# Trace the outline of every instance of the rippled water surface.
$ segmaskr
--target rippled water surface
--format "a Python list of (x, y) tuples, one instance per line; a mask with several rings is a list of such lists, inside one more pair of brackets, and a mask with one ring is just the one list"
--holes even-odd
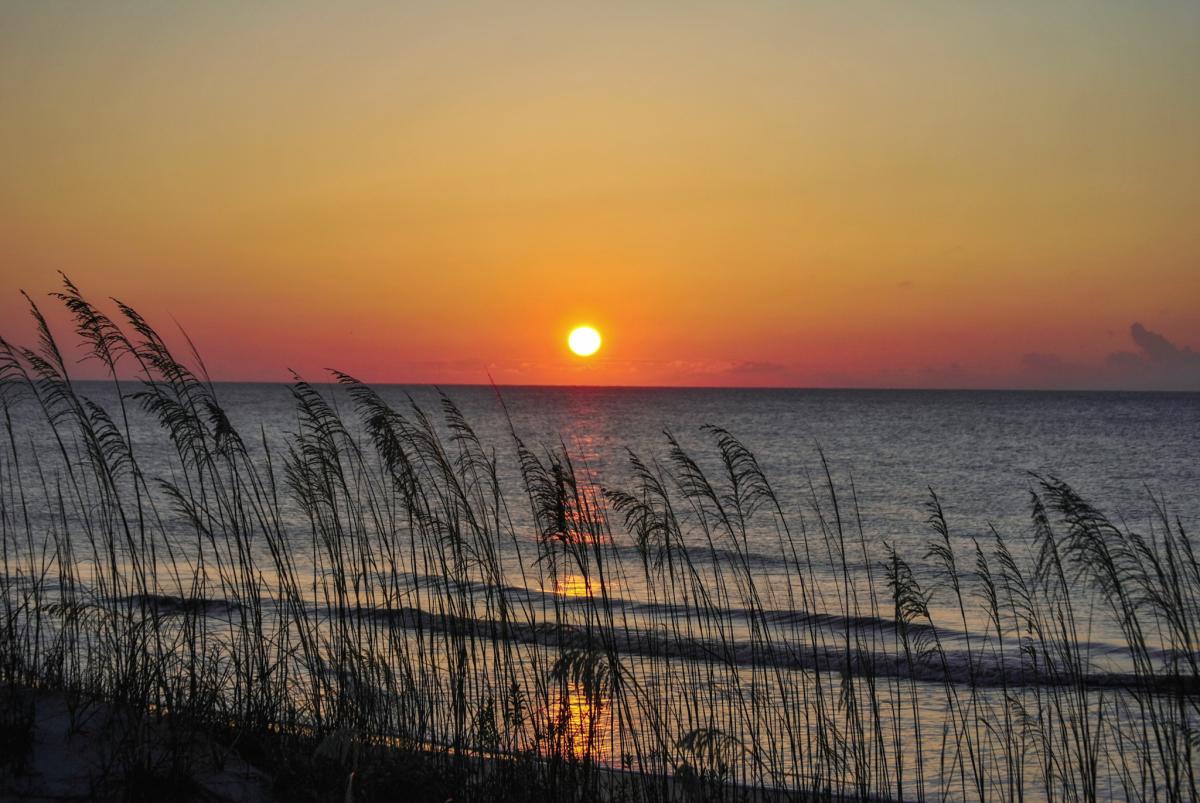
[[(492, 569), (463, 569), (444, 541), (415, 547), (404, 518), (387, 500), (389, 482), (354, 486), (376, 518), (333, 508), (318, 521), (294, 491), (289, 465), (303, 454), (295, 436), (308, 428), (287, 385), (219, 384), (214, 393), (274, 492), (279, 541), (252, 537), (248, 542), (261, 588), (279, 588), (279, 543), (300, 580), (294, 592), (327, 624), (355, 606), (356, 638), (371, 641), (390, 632), (389, 655), (419, 655), (430, 689), (452, 697), (439, 679), (463, 668), (449, 642), (467, 632), (478, 650), (472, 668), (516, 660), (523, 668), (499, 674), (542, 688), (539, 715), (560, 726), (549, 730), (578, 750), (613, 764), (627, 762), (638, 733), (673, 741), (704, 728), (735, 730), (738, 743), (757, 745), (742, 771), (777, 784), (812, 771), (815, 732), (847, 728), (841, 737), (875, 751), (950, 795), (967, 796), (950, 767), (914, 758), (895, 734), (923, 732), (933, 755), (960, 721), (947, 713), (950, 684), (979, 690), (970, 717), (1007, 710), (1004, 690), (1023, 683), (1019, 626), (997, 641), (985, 606), (972, 595), (962, 613), (929, 555), (931, 490), (937, 493), (965, 579), (974, 577), (977, 544), (991, 556), (1000, 538), (1020, 566), (1032, 565), (1031, 496), (1041, 478), (1060, 477), (1119, 525), (1152, 534), (1164, 519), (1189, 532), (1200, 529), (1200, 394), (1177, 394), (454, 387), (444, 391), (478, 436), (482, 455), (494, 463), (501, 506), (493, 509), (488, 489), (467, 488), (501, 522), (488, 546)], [(3, 468), (24, 490), (5, 492), (6, 541), (14, 554), (43, 551), (74, 524), (54, 502), (80, 443), (57, 440), (33, 404), (13, 407), (14, 444)], [(133, 402), (128, 426), (135, 458), (152, 485), (158, 525), (178, 565), (202, 564), (207, 543), (161, 481), (185, 488), (189, 471), (162, 428)], [(1094, 587), (1079, 585), (1079, 605), (1089, 614), (1077, 633), (1096, 689), (1122, 689), (1133, 675), (1119, 623), (1106, 614)], [(925, 590), (934, 626), (913, 625), (926, 647), (936, 638), (942, 659), (915, 662), (901, 649), (887, 577), (889, 548), (906, 561)], [(638, 464), (675, 496), (683, 560), (650, 549), (611, 492), (646, 498)], [(736, 479), (725, 473), (715, 434), (704, 425), (721, 426), (750, 450), (770, 483), (779, 509), (759, 498), (754, 515), (721, 521), (722, 505), (736, 506)], [(562, 546), (534, 515), (515, 439), (548, 466), (567, 455), (571, 503), (559, 510)], [(595, 631), (637, 690), (636, 703), (616, 703), (585, 673), (549, 669)], [(329, 533), (344, 531), (388, 557), (354, 575), (353, 589), (330, 592)], [(856, 694), (870, 707), (871, 692), (845, 686), (823, 703), (820, 689), (841, 684), (866, 668), (891, 686), (901, 704), (877, 716), (878, 730), (854, 734)], [(383, 399), (415, 422), (414, 404), (430, 415), (433, 430), (454, 444), (439, 392), (430, 387), (376, 387)], [(319, 387), (366, 455), (366, 478), (384, 474), (346, 389)], [(209, 565), (203, 603), (208, 616), (238, 627), (228, 578)], [(714, 503), (687, 501), (675, 442), (714, 483)], [(163, 570), (148, 592), (169, 607), (188, 594), (179, 574)], [(124, 425), (112, 385), (82, 382), (79, 390)], [(483, 697), (501, 696), (493, 669), (475, 669)], [(1100, 771), (1109, 794), (1117, 795), (1120, 771), (1110, 757)], [(1151, 659), (1166, 666), (1179, 655), (1166, 644), (1150, 644)], [(999, 780), (1018, 758), (998, 770), (1000, 744), (981, 738)], [(84, 557), (74, 572), (84, 584), (104, 573)], [(283, 598), (268, 594), (261, 608), (284, 622)], [(847, 757), (820, 770), (855, 776)], [(561, 694), (547, 693), (545, 677), (559, 671)], [(1033, 751), (1019, 759), (1035, 777), (1040, 761)], [(10, 570), (9, 593), (30, 578)], [(1120, 739), (1106, 736), (1099, 752), (1108, 757)], [(927, 691), (899, 693), (905, 684), (928, 684)], [(895, 779), (874, 778), (883, 790), (896, 789)], [(1102, 693), (1080, 705), (1105, 705)]]

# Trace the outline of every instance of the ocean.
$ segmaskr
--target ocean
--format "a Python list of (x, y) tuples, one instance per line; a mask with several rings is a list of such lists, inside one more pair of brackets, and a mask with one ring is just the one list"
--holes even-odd
[[(1114, 589), (1086, 571), (1098, 554), (1073, 535), (1098, 510), (1112, 525), (1114, 551), (1134, 532), (1159, 549), (1168, 533), (1200, 530), (1200, 394), (938, 391), (377, 386), (372, 397), (341, 386), (221, 383), (182, 397), (162, 386), (121, 406), (113, 384), (82, 382), (74, 391), (96, 405), (52, 399), (53, 423), (27, 393), (9, 393), (10, 439), (3, 462), (6, 603), (26, 628), (35, 618), (17, 602), (35, 586), (40, 601), (75, 599), (148, 608), (178, 656), (196, 630), (167, 621), (200, 617), (216, 662), (237, 668), (254, 652), (245, 635), (271, 645), (294, 719), (338, 718), (429, 744), (581, 756), (630, 771), (678, 772), (681, 762), (744, 784), (822, 789), (896, 797), (992, 798), (1018, 787), (1035, 797), (1067, 785), (1122, 799), (1172, 782), (1183, 790), (1196, 763), (1182, 726), (1164, 749), (1158, 720), (1138, 695), (1161, 694), (1177, 725), (1197, 725), (1192, 679), (1199, 645), (1140, 608), (1143, 647), (1130, 650), (1129, 617), (1112, 605)], [(89, 672), (89, 638), (53, 626), (38, 636), (47, 652), (72, 647), (75, 672)], [(1050, 577), (1037, 505), (1043, 504), (1070, 568)], [(1184, 608), (1198, 602), (1186, 572), (1155, 587), (1181, 589)], [(234, 670), (225, 691), (243, 696)]]

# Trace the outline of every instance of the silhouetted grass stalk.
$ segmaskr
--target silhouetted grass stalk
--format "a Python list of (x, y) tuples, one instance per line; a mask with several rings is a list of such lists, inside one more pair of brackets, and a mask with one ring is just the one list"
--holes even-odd
[[(62, 301), (89, 356), (103, 366), (115, 389), (115, 419), (74, 380), (47, 321), (30, 301), (40, 343), (29, 349), (0, 340), (0, 395), (5, 441), (0, 464), (0, 557), (3, 573), (0, 676), (9, 685), (53, 687), (206, 727), (325, 740), (350, 772), (359, 759), (346, 745), (386, 745), (435, 757), (464, 795), (520, 764), (546, 796), (579, 799), (622, 794), (645, 800), (746, 795), (997, 800), (1195, 799), (1200, 703), (1200, 567), (1190, 537), (1161, 501), (1149, 534), (1117, 526), (1058, 478), (1032, 476), (1031, 560), (1019, 560), (994, 528), (990, 548), (952, 533), (936, 494), (927, 505), (933, 536), (924, 566), (867, 536), (853, 491), (847, 504), (824, 457), (804, 511), (787, 511), (750, 451), (723, 428), (704, 428), (712, 450), (697, 458), (668, 432), (661, 460), (628, 454), (629, 487), (607, 488), (562, 445), (536, 452), (509, 426), (525, 497), (512, 509), (498, 458), (447, 397), (436, 420), (411, 400), (399, 409), (349, 375), (335, 374), (336, 390), (293, 381), (294, 430), (278, 444), (263, 429), (242, 439), (193, 349), (189, 369), (136, 311), (118, 302), (120, 322), (103, 314), (64, 279)], [(1131, 672), (1099, 670), (1091, 653), (1092, 628), (1102, 613), (1118, 626)], [(152, 428), (163, 446), (135, 446)], [(935, 606), (948, 590), (951, 614)]]

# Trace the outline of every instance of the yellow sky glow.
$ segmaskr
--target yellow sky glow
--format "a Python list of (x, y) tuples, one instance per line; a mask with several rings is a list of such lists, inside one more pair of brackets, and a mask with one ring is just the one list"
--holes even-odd
[[(919, 7), (868, 3), (605, 4), (586, 12), (569, 4), (142, 4), (5, 4), (0, 13), (0, 262), (2, 335), (28, 336), (17, 289), (52, 290), (61, 269), (93, 296), (119, 295), (156, 320), (184, 324), (219, 377), (284, 380), (286, 366), (315, 377), (329, 364), (375, 381), (636, 384), (794, 385), (1026, 384), (1030, 353), (1088, 366), (1127, 349), (1135, 320), (1181, 345), (1200, 340), (1200, 7), (1193, 3), (937, 4)], [(580, 361), (562, 349), (561, 333), (583, 319), (615, 335), (602, 360)]]

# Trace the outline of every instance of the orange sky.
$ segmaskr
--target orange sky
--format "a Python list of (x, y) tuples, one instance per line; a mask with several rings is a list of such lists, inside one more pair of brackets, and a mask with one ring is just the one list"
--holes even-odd
[[(329, 365), (374, 381), (623, 384), (710, 385), (1199, 387), (1200, 316), (1200, 5), (1193, 2), (1041, 4), (741, 3), (600, 4), (590, 13), (556, 3), (318, 4), (5, 4), (0, 10), (0, 335), (28, 340), (18, 287), (44, 294), (64, 270), (92, 296), (118, 295), (164, 326), (184, 325), (220, 379), (286, 379), (289, 366), (314, 379)], [(606, 336), (601, 353), (586, 362), (566, 352), (566, 332), (585, 321)]]

